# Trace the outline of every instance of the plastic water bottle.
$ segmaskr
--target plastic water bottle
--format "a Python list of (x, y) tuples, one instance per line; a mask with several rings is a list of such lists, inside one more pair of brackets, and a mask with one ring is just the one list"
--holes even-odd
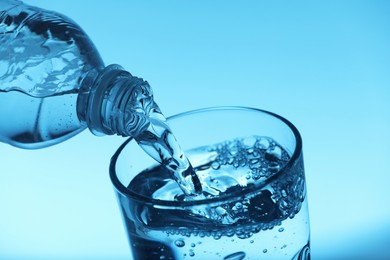
[(77, 24), (67, 17), (58, 13), (26, 5), (22, 1), (10, 0), (0, 0), (0, 141), (19, 147), (31, 149), (44, 147), (58, 143), (71, 137), (88, 127), (95, 135), (110, 135), (114, 134), (134, 137), (147, 128), (151, 118), (163, 119), (158, 107), (153, 100), (152, 90), (146, 81), (133, 76), (118, 65), (105, 66), (97, 50), (87, 35)]
[(153, 98), (152, 90), (147, 82), (130, 74), (117, 64), (105, 67), (97, 50), (85, 32), (72, 20), (58, 13), (26, 5), (18, 0), (1, 0), (0, 5), (0, 141), (18, 147), (30, 149), (46, 147), (66, 140), (88, 127), (96, 135), (117, 135), (134, 137), (140, 146), (153, 158), (166, 166), (185, 194), (192, 195), (201, 191), (200, 182), (187, 158), (183, 153)]

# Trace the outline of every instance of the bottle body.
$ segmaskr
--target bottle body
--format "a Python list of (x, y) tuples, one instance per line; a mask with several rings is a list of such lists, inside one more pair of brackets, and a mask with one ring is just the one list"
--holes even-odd
[(48, 146), (65, 140), (81, 131), (87, 127), (85, 123), (81, 121), (77, 114), (77, 99), (87, 75), (97, 75), (104, 67), (103, 61), (90, 39), (78, 25), (70, 19), (60, 14), (25, 5), (19, 1), (6, 0), (0, 4), (0, 141), (24, 148), (38, 148)]
[(0, 92), (0, 141), (18, 147), (28, 149), (33, 149), (50, 146), (65, 140), (75, 135), (87, 127), (78, 119), (75, 108), (77, 101), (77, 94), (73, 93), (42, 98), (30, 96), (24, 93), (16, 91)]

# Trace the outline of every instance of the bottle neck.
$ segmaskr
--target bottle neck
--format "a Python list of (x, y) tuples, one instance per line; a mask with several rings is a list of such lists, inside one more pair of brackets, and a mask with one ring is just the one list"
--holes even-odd
[(142, 79), (133, 76), (118, 65), (110, 65), (98, 73), (92, 72), (84, 78), (78, 99), (77, 108), (79, 119), (96, 135), (116, 135), (137, 137), (141, 133), (150, 125), (149, 116), (152, 110), (159, 110), (153, 99), (153, 93), (148, 83)]

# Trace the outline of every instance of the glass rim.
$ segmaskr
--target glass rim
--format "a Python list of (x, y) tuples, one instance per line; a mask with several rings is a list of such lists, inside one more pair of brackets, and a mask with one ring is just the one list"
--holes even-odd
[(248, 188), (244, 188), (237, 192), (233, 192), (226, 195), (207, 199), (183, 201), (175, 201), (161, 200), (141, 195), (126, 188), (118, 179), (115, 168), (117, 160), (121, 153), (130, 141), (134, 140), (134, 138), (130, 137), (118, 148), (112, 157), (110, 162), (109, 171), (110, 178), (113, 185), (116, 190), (123, 195), (130, 198), (147, 204), (151, 204), (156, 206), (175, 207), (184, 207), (205, 204), (210, 204), (225, 201), (229, 198), (247, 196), (260, 190), (273, 181), (287, 174), (302, 153), (302, 138), (297, 128), (289, 121), (280, 115), (264, 110), (256, 108), (241, 106), (213, 106), (215, 107), (210, 107), (195, 109), (180, 113), (167, 117), (168, 123), (169, 120), (198, 113), (221, 110), (238, 110), (259, 112), (273, 117), (283, 122), (294, 134), (296, 146), (287, 164), (276, 173), (262, 182), (261, 184)]

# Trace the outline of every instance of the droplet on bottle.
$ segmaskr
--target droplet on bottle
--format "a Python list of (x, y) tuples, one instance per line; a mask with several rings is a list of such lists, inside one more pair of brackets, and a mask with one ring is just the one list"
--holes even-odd
[(178, 247), (184, 247), (185, 245), (185, 244), (184, 240), (180, 239), (179, 239), (175, 241), (175, 245)]
[(278, 231), (280, 232), (283, 232), (284, 230), (284, 228), (282, 227), (281, 228), (280, 227)]
[(245, 258), (246, 254), (244, 252), (240, 251), (241, 252), (237, 252), (224, 257), (223, 260), (241, 260)]
[(191, 243), (191, 247), (195, 247), (196, 246), (195, 243)]
[(191, 249), (189, 253), (190, 258), (191, 257), (195, 256), (195, 254), (193, 250)]
[(267, 251), (269, 250), (265, 249), (264, 248), (263, 253), (267, 253)]

